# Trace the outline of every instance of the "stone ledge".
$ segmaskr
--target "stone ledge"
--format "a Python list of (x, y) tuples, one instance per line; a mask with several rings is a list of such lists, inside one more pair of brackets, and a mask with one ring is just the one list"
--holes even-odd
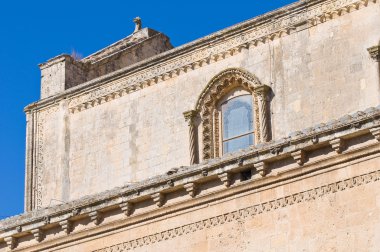
[[(275, 183), (280, 177), (268, 170), (268, 165), (287, 158), (293, 158), (296, 166), (289, 171), (295, 170), (296, 175), (298, 166), (305, 172), (309, 169), (320, 169), (307, 160), (307, 153), (319, 148), (340, 146), (338, 139), (345, 141), (367, 135), (372, 135), (372, 142), (366, 148), (374, 148), (379, 151), (378, 147), (380, 123), (380, 105), (376, 108), (370, 108), (338, 119), (293, 133), (289, 137), (268, 143), (259, 145), (227, 155), (220, 158), (206, 161), (201, 164), (174, 169), (171, 175), (162, 175), (141, 182), (133, 186), (127, 186), (118, 188), (95, 195), (89, 196), (69, 203), (34, 211), (0, 221), (0, 239), (15, 239), (26, 235), (33, 234), (37, 240), (42, 240), (44, 235), (40, 231), (49, 227), (60, 225), (68, 234), (73, 231), (71, 222), (81, 218), (90, 217), (98, 226), (102, 221), (102, 212), (110, 209), (123, 208), (128, 218), (133, 218), (133, 203), (153, 199), (159, 209), (166, 206), (165, 195), (174, 191), (184, 189), (190, 193), (192, 198), (197, 199), (197, 185), (206, 183), (210, 180), (221, 179), (226, 186), (234, 188), (240, 184), (232, 184), (232, 177), (244, 170), (252, 170), (252, 174), (260, 173), (262, 177), (252, 177), (250, 184), (255, 187), (261, 187), (269, 183)], [(343, 146), (340, 151), (336, 153), (337, 157), (342, 155), (337, 153), (347, 153)], [(342, 162), (338, 158), (335, 162)], [(232, 189), (226, 187), (227, 191)]]

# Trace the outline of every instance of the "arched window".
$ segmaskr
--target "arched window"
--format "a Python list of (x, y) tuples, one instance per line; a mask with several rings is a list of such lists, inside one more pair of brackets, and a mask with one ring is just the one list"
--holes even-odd
[(221, 145), (223, 154), (246, 148), (249, 146), (254, 144), (254, 123), (253, 102), (252, 95), (248, 94), (233, 97), (223, 102), (220, 107), (221, 113)]
[(270, 89), (268, 86), (261, 84), (255, 76), (241, 69), (233, 68), (221, 72), (210, 81), (199, 97), (195, 109), (184, 113), (185, 117), (189, 121), (190, 149), (190, 157), (191, 164), (196, 163), (199, 161), (222, 156), (224, 154), (248, 147), (261, 142), (265, 142), (270, 140), (269, 114), (268, 93)]

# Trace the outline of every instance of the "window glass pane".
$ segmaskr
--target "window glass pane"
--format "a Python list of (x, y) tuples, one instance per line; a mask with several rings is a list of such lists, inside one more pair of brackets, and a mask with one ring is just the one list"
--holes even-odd
[(240, 96), (227, 101), (227, 102), (222, 105), (222, 110), (223, 132), (223, 139), (227, 139), (253, 131), (253, 123), (252, 100), (252, 95), (243, 95), (245, 96)]
[(249, 146), (254, 144), (254, 134), (249, 134), (235, 139), (229, 140), (223, 143), (223, 153), (227, 153), (235, 151), (246, 148)]

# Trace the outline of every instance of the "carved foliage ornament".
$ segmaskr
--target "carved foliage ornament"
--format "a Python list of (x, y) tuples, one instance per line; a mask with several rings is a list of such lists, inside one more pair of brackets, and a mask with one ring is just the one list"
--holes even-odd
[(230, 91), (237, 88), (241, 88), (252, 94), (254, 107), (254, 115), (256, 135), (256, 143), (264, 142), (269, 140), (268, 110), (267, 99), (270, 88), (259, 81), (255, 76), (244, 70), (236, 68), (232, 68), (223, 71), (214, 77), (208, 84), (199, 97), (197, 102), (196, 109), (200, 114), (202, 121), (202, 125), (203, 131), (202, 135), (203, 147), (203, 159), (208, 159), (220, 156), (219, 145), (219, 125), (216, 109), (217, 102)]

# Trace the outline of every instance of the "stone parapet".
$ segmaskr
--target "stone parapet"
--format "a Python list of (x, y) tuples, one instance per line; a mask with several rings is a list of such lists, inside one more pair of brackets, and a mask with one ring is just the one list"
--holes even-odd
[(53, 58), (39, 65), (41, 72), (41, 99), (57, 95), (73, 87), (99, 77), (123, 68), (173, 48), (167, 36), (163, 34), (148, 28), (144, 28), (117, 42), (83, 59), (76, 58), (70, 55), (61, 55)]

